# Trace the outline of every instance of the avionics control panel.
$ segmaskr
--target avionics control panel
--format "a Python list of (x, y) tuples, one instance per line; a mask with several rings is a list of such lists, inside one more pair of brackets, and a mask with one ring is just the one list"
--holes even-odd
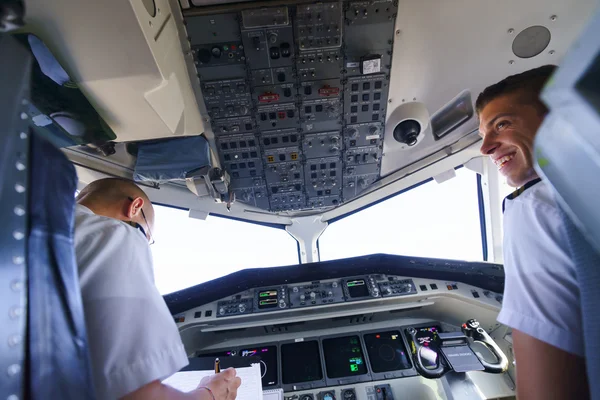
[[(193, 7), (183, 12), (200, 87), (199, 103), (204, 105), (214, 133), (222, 166), (230, 175), (232, 188), (237, 200), (270, 211), (320, 209), (339, 205), (359, 195), (380, 177), (383, 135), (388, 97), (397, 4), (397, 0), (375, 0), (371, 1), (330, 1), (255, 8), (249, 2), (246, 10), (232, 9), (228, 13), (226, 4), (213, 14), (209, 10)], [(323, 302), (321, 290), (318, 301)]]
[(357, 277), (269, 287), (250, 290), (232, 297), (231, 299), (219, 301), (217, 305), (217, 317), (224, 317), (289, 309), (312, 307), (362, 300), (416, 294), (417, 289), (412, 279), (401, 279), (394, 276), (378, 275), (368, 275)]

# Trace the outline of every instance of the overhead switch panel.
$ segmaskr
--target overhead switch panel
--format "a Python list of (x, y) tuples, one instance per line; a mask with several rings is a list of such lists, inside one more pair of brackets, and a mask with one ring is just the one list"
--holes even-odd
[(198, 102), (203, 106), (215, 137), (221, 163), (231, 176), (231, 186), (238, 201), (266, 210), (278, 212), (335, 207), (360, 195), (379, 179), (397, 5), (396, 0), (353, 1), (303, 3), (295, 5), (253, 8), (250, 2), (247, 9), (228, 12), (226, 4), (220, 8), (226, 12), (203, 16), (193, 7), (184, 11), (186, 26), (194, 57), (195, 73), (199, 78)]

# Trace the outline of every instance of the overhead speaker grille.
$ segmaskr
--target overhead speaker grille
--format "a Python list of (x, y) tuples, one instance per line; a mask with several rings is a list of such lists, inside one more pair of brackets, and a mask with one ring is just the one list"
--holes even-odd
[(520, 32), (515, 38), (512, 45), (512, 50), (515, 55), (520, 58), (531, 58), (543, 52), (547, 47), (551, 39), (551, 33), (545, 26), (531, 26)]

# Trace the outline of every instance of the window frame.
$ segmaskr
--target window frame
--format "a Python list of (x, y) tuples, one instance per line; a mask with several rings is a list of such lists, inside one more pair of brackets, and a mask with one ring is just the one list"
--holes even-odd
[[(482, 253), (484, 262), (488, 261), (487, 235), (485, 214), (483, 190), (480, 174), (474, 171), (472, 171), (476, 176), (476, 184), (478, 208)], [(426, 179), (392, 194), (384, 197), (374, 202), (361, 207), (344, 214), (338, 216), (326, 221), (328, 226), (333, 223), (376, 205), (380, 203), (419, 187), (434, 180), (435, 179), (431, 177)], [(316, 241), (316, 245), (318, 253), (319, 263), (321, 261), (320, 241), (322, 234), (327, 230), (325, 229)], [(454, 167), (454, 172), (466, 166), (464, 165), (461, 165)]]

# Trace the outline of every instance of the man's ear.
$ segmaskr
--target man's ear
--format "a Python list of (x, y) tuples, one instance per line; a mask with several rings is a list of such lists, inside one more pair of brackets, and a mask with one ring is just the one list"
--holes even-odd
[(130, 204), (128, 209), (127, 210), (127, 218), (132, 219), (141, 215), (141, 210), (145, 203), (142, 197), (136, 197)]

